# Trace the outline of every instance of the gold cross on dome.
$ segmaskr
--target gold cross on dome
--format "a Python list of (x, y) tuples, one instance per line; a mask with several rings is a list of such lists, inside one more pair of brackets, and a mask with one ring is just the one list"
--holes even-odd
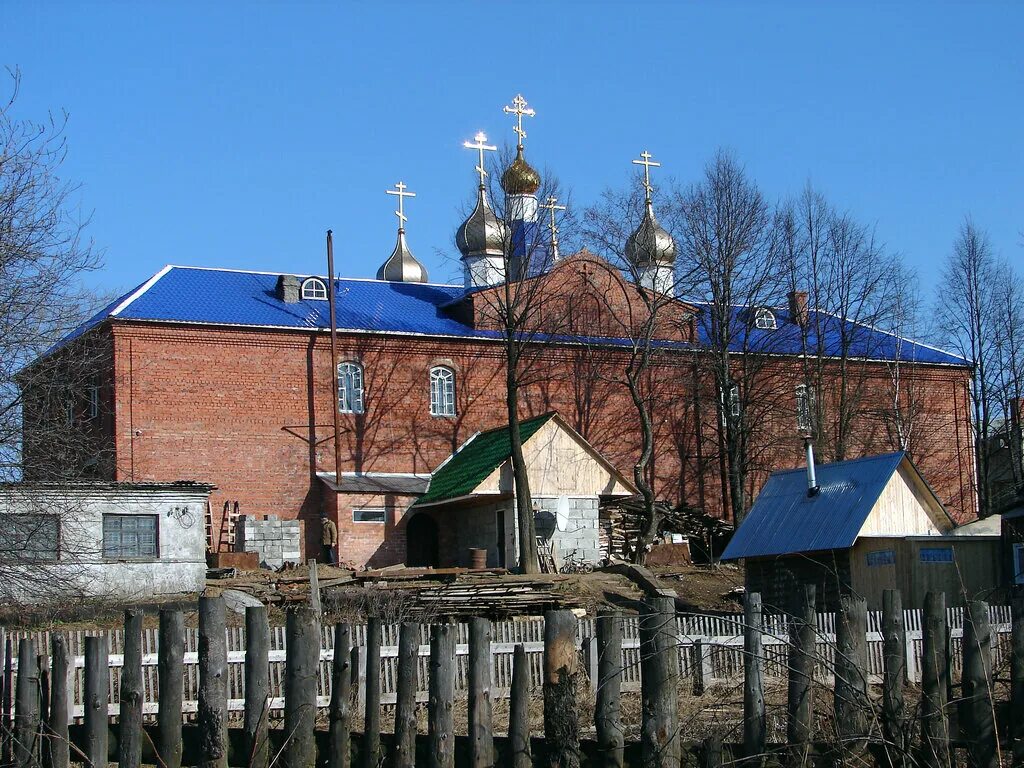
[(527, 135), (523, 127), (523, 116), (533, 117), (536, 114), (534, 109), (528, 108), (526, 100), (521, 94), (517, 94), (513, 100), (512, 105), (503, 107), (503, 112), (507, 114), (515, 114), (517, 119), (517, 125), (513, 130), (518, 136), (518, 145), (521, 149), (523, 145), (523, 140)]
[(395, 213), (399, 220), (399, 229), (404, 229), (404, 223), (408, 220), (404, 213), (404, 197), (415, 197), (416, 193), (406, 191), (407, 187), (404, 182), (400, 181), (395, 184), (396, 190), (385, 190), (387, 194), (398, 196), (398, 209)]
[(650, 200), (652, 191), (652, 187), (650, 181), (650, 167), (660, 167), (662, 163), (651, 160), (652, 156), (646, 149), (640, 156), (641, 159), (633, 159), (632, 164), (644, 165), (644, 186), (647, 199)]
[(552, 240), (557, 242), (557, 231), (556, 212), (568, 210), (565, 205), (557, 205), (557, 198), (553, 196), (549, 196), (545, 202), (539, 206), (550, 211), (550, 225)]
[(474, 139), (475, 143), (466, 140), (463, 145), (465, 148), (476, 149), (479, 153), (479, 163), (475, 169), (478, 173), (480, 177), (480, 188), (485, 187), (485, 178), (487, 174), (485, 169), (484, 154), (485, 151), (496, 151), (498, 147), (486, 144), (487, 138), (486, 134), (482, 130), (475, 135)]

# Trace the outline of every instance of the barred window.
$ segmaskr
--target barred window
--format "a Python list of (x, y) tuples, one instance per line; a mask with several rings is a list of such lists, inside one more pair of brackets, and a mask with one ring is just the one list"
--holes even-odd
[(103, 557), (110, 559), (150, 559), (158, 557), (158, 520), (156, 515), (103, 514)]
[(301, 298), (315, 300), (328, 300), (328, 294), (326, 284), (319, 278), (312, 277), (305, 279), (301, 285)]
[(800, 384), (795, 388), (797, 429), (801, 433), (807, 435), (813, 435), (816, 418), (816, 393), (814, 389), (805, 384)]
[(5, 513), (0, 515), (0, 562), (8, 563), (57, 561), (59, 552), (59, 520), (57, 515)]
[(438, 366), (431, 369), (430, 374), (430, 415), (435, 416), (456, 416), (455, 393), (455, 375), (452, 369), (442, 366)]
[(354, 362), (344, 362), (339, 364), (337, 369), (338, 383), (338, 408), (341, 413), (349, 413), (360, 414), (364, 412), (364, 379), (362, 366)]

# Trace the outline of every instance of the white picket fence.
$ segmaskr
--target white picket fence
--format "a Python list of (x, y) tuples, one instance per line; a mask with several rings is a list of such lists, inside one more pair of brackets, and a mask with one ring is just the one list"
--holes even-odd
[[(706, 686), (720, 684), (739, 685), (743, 674), (743, 615), (689, 615), (677, 617), (682, 685), (688, 688), (698, 676)], [(493, 661), (492, 698), (507, 698), (511, 686), (513, 653), (517, 644), (525, 645), (533, 687), (542, 685), (543, 619), (534, 617), (494, 622), (491, 649)], [(69, 674), (69, 705), (72, 717), (83, 718), (84, 664), (84, 637), (103, 634), (108, 638), (110, 715), (118, 714), (120, 669), (123, 664), (123, 630), (79, 630), (65, 633), (74, 662)], [(763, 639), (766, 678), (785, 679), (788, 641), (784, 616), (765, 615)], [(240, 713), (244, 707), (245, 627), (232, 627), (227, 629), (229, 710)], [(152, 627), (143, 631), (144, 715), (153, 716), (158, 712), (158, 630)], [(398, 625), (384, 625), (382, 632), (381, 700), (384, 705), (395, 704), (397, 681)], [(277, 714), (284, 710), (283, 685), (286, 652), (284, 626), (271, 627), (270, 674), (271, 696), (270, 711)], [(624, 619), (622, 651), (624, 692), (640, 689), (640, 655), (637, 618)], [(198, 629), (186, 629), (184, 714), (196, 713), (198, 694)], [(911, 682), (921, 681), (922, 613), (919, 609), (905, 611), (907, 671)], [(819, 614), (816, 676), (826, 681), (831, 679), (835, 645), (835, 614)], [(998, 669), (1009, 652), (1010, 610), (1008, 606), (990, 606), (993, 645), (993, 667)], [(330, 669), (333, 658), (333, 626), (322, 627), (317, 705), (327, 707), (330, 696)], [(873, 611), (868, 616), (869, 681), (878, 682), (883, 671), (881, 614)], [(580, 620), (577, 639), (590, 680), (596, 679), (597, 653), (593, 618)], [(456, 637), (456, 690), (464, 694), (467, 688), (468, 627), (460, 623)], [(959, 674), (963, 608), (948, 609), (953, 678)], [(16, 677), (18, 641), (25, 636), (34, 639), (38, 653), (48, 653), (50, 632), (0, 631), (0, 640), (11, 639), (14, 673)], [(429, 645), (429, 627), (422, 626), (419, 652), (417, 701), (427, 701)], [(353, 674), (356, 691), (362, 691), (366, 656), (359, 654)], [(353, 646), (364, 645), (365, 625), (353, 626)]]

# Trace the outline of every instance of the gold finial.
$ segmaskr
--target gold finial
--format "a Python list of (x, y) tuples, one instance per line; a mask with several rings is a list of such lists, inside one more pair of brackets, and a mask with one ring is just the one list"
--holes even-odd
[(652, 160), (652, 155), (646, 150), (640, 154), (640, 159), (633, 159), (632, 164), (644, 165), (644, 185), (647, 203), (652, 200), (652, 186), (650, 182), (650, 167), (660, 167), (661, 163)]
[(523, 149), (523, 140), (527, 135), (523, 127), (523, 116), (533, 117), (536, 114), (534, 109), (528, 108), (526, 100), (521, 94), (517, 94), (513, 100), (512, 105), (503, 107), (503, 112), (507, 114), (515, 114), (517, 119), (517, 124), (514, 130), (518, 137), (518, 148)]
[(552, 259), (558, 259), (558, 231), (556, 217), (556, 212), (568, 210), (565, 205), (557, 205), (557, 198), (553, 196), (549, 196), (545, 202), (539, 206), (550, 211), (550, 229), (551, 237)]
[(404, 182), (400, 181), (395, 184), (396, 190), (385, 190), (387, 194), (398, 196), (398, 209), (395, 213), (399, 220), (399, 232), (404, 231), (404, 223), (408, 220), (404, 213), (404, 197), (415, 197), (416, 193), (406, 191), (407, 187)]
[(485, 185), (485, 178), (487, 174), (485, 169), (484, 154), (485, 151), (496, 151), (498, 147), (486, 144), (487, 138), (486, 134), (482, 130), (474, 136), (475, 143), (466, 140), (463, 145), (465, 148), (476, 149), (479, 153), (479, 163), (475, 169), (478, 173), (480, 177), (480, 189), (484, 189)]

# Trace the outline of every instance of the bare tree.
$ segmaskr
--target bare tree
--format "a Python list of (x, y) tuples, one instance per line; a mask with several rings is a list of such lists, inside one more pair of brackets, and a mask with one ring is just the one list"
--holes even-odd
[[(560, 185), (549, 170), (540, 175), (525, 162), (522, 144), (514, 152), (504, 149), (492, 170), (505, 170), (488, 174), (483, 172), (485, 135), (476, 138), (481, 162), (477, 205), (466, 224), (476, 216), (487, 218), (495, 236), (492, 256), (486, 268), (495, 271), (482, 287), (467, 294), (462, 311), (470, 314), (476, 328), (495, 331), (503, 351), (505, 403), (509, 429), (519, 547), (518, 568), (523, 573), (539, 573), (539, 565), (533, 505), (522, 444), (519, 422), (525, 408), (521, 392), (538, 384), (547, 374), (543, 365), (544, 351), (559, 334), (566, 315), (549, 298), (548, 281), (542, 277), (556, 262), (558, 255), (551, 242), (551, 233), (539, 208), (539, 201), (557, 199), (561, 196)], [(552, 209), (556, 225), (566, 229), (571, 219), (562, 211)], [(466, 266), (467, 289), (473, 284), (473, 267)]]
[(81, 334), (56, 348), (96, 307), (97, 297), (81, 285), (81, 276), (99, 266), (99, 256), (82, 232), (87, 220), (75, 213), (75, 186), (59, 176), (66, 152), (64, 132), (67, 116), (51, 116), (42, 124), (17, 117), (16, 104), (21, 83), (20, 72), (10, 73), (10, 96), (0, 107), (0, 480), (3, 484), (3, 508), (0, 512), (0, 595), (15, 596), (29, 580), (37, 596), (48, 589), (68, 589), (69, 583), (54, 579), (50, 570), (38, 565), (56, 557), (59, 536), (68, 559), (73, 559), (75, 514), (73, 497), (51, 499), (43, 509), (13, 483), (23, 479), (68, 478), (113, 471), (103, 463), (109, 458), (106, 405), (111, 383), (103, 374), (110, 351), (109, 339), (100, 334)]
[(992, 465), (992, 502), (994, 509), (1012, 499), (1020, 488), (1024, 487), (1024, 437), (1022, 421), (1024, 408), (1024, 281), (1006, 261), (997, 266), (998, 280), (992, 287), (993, 310), (996, 315), (993, 357), (995, 368), (994, 382), (995, 390), (994, 398), (1002, 415), (1001, 423), (989, 441)]
[(975, 481), (979, 513), (984, 517), (992, 511), (989, 439), (997, 409), (993, 373), (997, 364), (995, 360), (998, 318), (998, 308), (994, 299), (994, 287), (1001, 278), (997, 271), (995, 257), (987, 234), (976, 226), (970, 218), (965, 218), (943, 270), (935, 305), (936, 334), (940, 340), (966, 359), (974, 369), (970, 387), (973, 444), (975, 457)]
[(677, 195), (676, 206), (682, 221), (679, 230), (679, 268), (692, 277), (695, 293), (702, 302), (697, 318), (706, 349), (700, 360), (709, 372), (717, 403), (723, 494), (727, 496), (732, 518), (738, 525), (747, 509), (752, 468), (758, 460), (757, 451), (770, 450), (768, 413), (777, 407), (777, 378), (771, 368), (771, 353), (782, 337), (758, 333), (757, 318), (759, 310), (776, 305), (785, 289), (783, 264), (777, 242), (772, 207), (733, 156), (721, 151), (706, 166), (703, 179)]
[(780, 216), (781, 241), (792, 295), (806, 295), (807, 309), (792, 308), (803, 316), (798, 324), (802, 357), (802, 386), (807, 387), (812, 430), (820, 447), (834, 461), (842, 461), (857, 452), (857, 433), (863, 433), (863, 419), (876, 410), (872, 398), (877, 378), (873, 369), (862, 361), (887, 357), (886, 351), (875, 347), (881, 337), (876, 330), (893, 326), (897, 310), (896, 294), (904, 277), (895, 258), (888, 254), (869, 227), (834, 209), (820, 193), (807, 186), (799, 197), (783, 209)]
[(600, 203), (584, 211), (583, 237), (589, 246), (608, 257), (605, 273), (591, 277), (589, 289), (579, 295), (596, 296), (601, 303), (600, 322), (595, 322), (585, 313), (571, 312), (590, 329), (580, 332), (581, 337), (610, 335), (618, 341), (618, 348), (603, 350), (607, 364), (601, 367), (600, 376), (627, 390), (640, 438), (632, 465), (632, 481), (640, 493), (639, 529), (633, 552), (638, 562), (643, 562), (670, 507), (658, 503), (654, 467), (658, 437), (659, 414), (663, 415), (672, 407), (658, 385), (668, 376), (679, 377), (682, 372), (669, 370), (675, 365), (683, 368), (692, 363), (694, 335), (694, 308), (676, 297), (689, 291), (689, 276), (675, 269), (676, 247), (667, 230), (660, 225), (654, 215), (653, 190), (645, 174), (642, 203), (637, 195), (606, 191)]

